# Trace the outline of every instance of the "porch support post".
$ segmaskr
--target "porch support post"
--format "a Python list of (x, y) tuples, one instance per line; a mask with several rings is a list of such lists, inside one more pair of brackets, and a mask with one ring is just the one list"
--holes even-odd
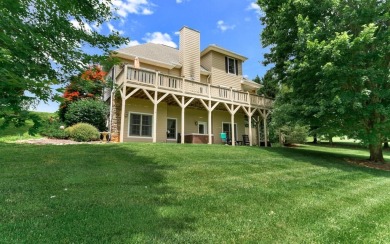
[(122, 100), (121, 115), (121, 120), (120, 137), (120, 142), (123, 142), (124, 140), (124, 128), (125, 116), (125, 112), (126, 94), (126, 85), (124, 84), (122, 89), (121, 96)]
[(248, 138), (249, 136), (249, 143), (251, 147), (253, 143), (252, 140), (252, 117), (253, 115), (256, 111), (256, 109), (252, 110), (252, 109), (250, 106), (247, 110), (244, 106), (242, 108), (248, 117), (248, 125), (249, 129), (248, 134), (249, 132)]
[[(208, 110), (208, 144), (212, 144), (212, 111), (210, 110)], [(209, 101), (209, 106), (211, 105), (211, 101)]]
[(268, 145), (268, 143), (266, 142), (268, 142), (267, 127), (267, 123), (266, 125), (267, 121), (266, 123), (267, 119), (265, 115), (263, 119), (264, 127), (264, 133), (265, 147), (269, 146)]
[[(232, 146), (235, 146), (235, 138), (236, 134), (235, 136), (234, 123), (234, 115), (235, 114), (231, 113), (231, 135), (232, 139), (231, 137), (232, 142)], [(232, 107), (234, 106), (233, 104)]]
[(216, 107), (219, 103), (220, 102), (216, 102), (213, 106), (211, 100), (208, 101), (208, 104), (204, 103), (206, 102), (202, 100), (204, 99), (199, 99), (202, 104), (206, 109), (208, 112), (208, 144), (212, 144), (212, 112)]
[(263, 126), (264, 132), (263, 131), (264, 135), (264, 138), (265, 144), (264, 144), (266, 148), (268, 145), (268, 141), (267, 124), (267, 119), (270, 113), (269, 109), (268, 111), (264, 109), (265, 110), (258, 109), (258, 110), (262, 116), (263, 117), (263, 121), (264, 127)]
[(249, 136), (248, 134), (249, 138), (249, 144), (251, 147), (253, 143), (252, 142), (252, 115), (253, 114), (249, 113), (250, 115), (248, 117), (248, 121), (249, 133), (248, 132)]
[(194, 99), (195, 98), (191, 98), (186, 102), (185, 103), (185, 98), (186, 97), (182, 96), (181, 101), (175, 96), (177, 95), (171, 94), (174, 99), (181, 108), (182, 109), (181, 114), (181, 144), (184, 144), (184, 137), (185, 115), (185, 109)]
[(184, 144), (184, 135), (185, 127), (184, 129), (185, 125), (185, 108), (184, 104), (185, 102), (185, 98), (186, 97), (182, 96), (181, 105), (182, 110), (181, 111), (181, 144)]
[(157, 102), (158, 98), (158, 93), (156, 90), (154, 94), (154, 99), (153, 103), (154, 105), (153, 120), (153, 137), (152, 137), (153, 139), (153, 143), (156, 143), (157, 139), (157, 116), (158, 100)]
[(225, 102), (224, 104), (226, 108), (229, 112), (231, 115), (231, 134), (232, 146), (235, 146), (235, 138), (234, 121), (234, 116), (237, 111), (238, 111), (241, 106), (239, 105), (237, 105), (236, 109), (235, 107), (234, 103), (233, 105), (232, 103), (230, 109), (229, 107)]

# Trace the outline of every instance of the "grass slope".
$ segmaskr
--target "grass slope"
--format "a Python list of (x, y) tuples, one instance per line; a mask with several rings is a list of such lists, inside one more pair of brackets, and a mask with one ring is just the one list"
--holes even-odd
[[(10, 142), (19, 140), (26, 139), (40, 138), (41, 136), (37, 134), (38, 135), (29, 135), (28, 130), (32, 127), (33, 123), (31, 120), (27, 120), (25, 124), (25, 125), (19, 127), (15, 127), (15, 125), (11, 123), (9, 126), (4, 129), (0, 129), (0, 142)], [(50, 118), (50, 116), (54, 116), (54, 114), (53, 113), (41, 112), (30, 112), (39, 115), (43, 120)], [(0, 119), (0, 125), (3, 123), (3, 119)]]
[(390, 196), (388, 192), (390, 185), (390, 173), (345, 164), (343, 158), (358, 154), (367, 158), (367, 152), (354, 149), (340, 149), (336, 152), (333, 148), (306, 146), (299, 148), (271, 148), (265, 149), (216, 145), (145, 144), (107, 144), (52, 146), (24, 145), (0, 143), (0, 243), (100, 243), (104, 242), (117, 243), (185, 243), (255, 242), (302, 243), (346, 242), (353, 243), (390, 242)]

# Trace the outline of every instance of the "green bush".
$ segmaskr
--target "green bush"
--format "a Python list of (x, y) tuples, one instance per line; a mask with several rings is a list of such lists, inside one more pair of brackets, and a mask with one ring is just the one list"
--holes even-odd
[(65, 130), (69, 135), (69, 137), (73, 140), (81, 142), (92, 141), (99, 140), (100, 138), (100, 134), (96, 127), (90, 124), (84, 123), (79, 123), (69, 127)]
[(96, 127), (100, 131), (106, 131), (106, 123), (107, 117), (109, 113), (109, 108), (107, 104), (100, 100), (90, 99), (82, 99), (70, 104), (69, 105), (67, 111), (65, 115), (65, 122), (69, 127), (78, 123), (87, 123), (92, 125)]
[(306, 142), (307, 137), (309, 133), (309, 127), (307, 126), (293, 125), (295, 126), (283, 126), (280, 130), (282, 142), (286, 145), (299, 143), (301, 144)]
[(64, 123), (60, 122), (58, 119), (54, 118), (50, 118), (46, 120), (40, 125), (39, 133), (43, 136), (45, 136), (49, 138), (64, 139), (65, 139), (69, 138), (69, 134), (64, 129)]

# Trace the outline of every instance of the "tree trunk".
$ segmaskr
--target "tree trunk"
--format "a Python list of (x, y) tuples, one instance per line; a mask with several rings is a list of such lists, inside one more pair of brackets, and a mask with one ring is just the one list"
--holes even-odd
[(331, 136), (329, 136), (329, 140), (330, 146), (333, 146), (333, 137)]
[(384, 161), (382, 149), (382, 143), (379, 143), (375, 145), (374, 144), (370, 144), (369, 146), (370, 154), (370, 161), (384, 163)]
[(388, 149), (389, 147), (389, 143), (387, 139), (386, 140), (384, 143), (384, 144), (383, 148)]
[(317, 144), (318, 140), (317, 138), (317, 134), (314, 134), (313, 137), (313, 144)]

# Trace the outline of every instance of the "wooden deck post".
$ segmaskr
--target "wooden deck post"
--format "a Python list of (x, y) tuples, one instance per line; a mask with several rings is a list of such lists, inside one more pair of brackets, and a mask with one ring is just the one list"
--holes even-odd
[(208, 107), (210, 107), (206, 110), (208, 110), (208, 144), (212, 144), (212, 110), (210, 109), (211, 107), (211, 100), (208, 101)]
[(264, 133), (265, 147), (269, 146), (268, 145), (268, 141), (267, 128), (267, 116), (264, 116), (263, 120), (264, 126)]
[(252, 140), (252, 115), (253, 114), (249, 113), (248, 120), (248, 125), (249, 129), (248, 133), (249, 135), (248, 134), (249, 138), (249, 144), (251, 147), (253, 143)]
[[(124, 84), (122, 90), (123, 88), (122, 94), (121, 92), (122, 98), (121, 115), (121, 119), (120, 136), (120, 142), (123, 142), (124, 140), (124, 130), (125, 112), (126, 94), (126, 84)], [(128, 119), (130, 119), (129, 117)]]
[(153, 127), (152, 125), (153, 131), (153, 143), (156, 143), (157, 141), (157, 116), (158, 100), (157, 102), (158, 97), (158, 93), (156, 90), (154, 94), (154, 98), (153, 105), (154, 103), (153, 118)]

